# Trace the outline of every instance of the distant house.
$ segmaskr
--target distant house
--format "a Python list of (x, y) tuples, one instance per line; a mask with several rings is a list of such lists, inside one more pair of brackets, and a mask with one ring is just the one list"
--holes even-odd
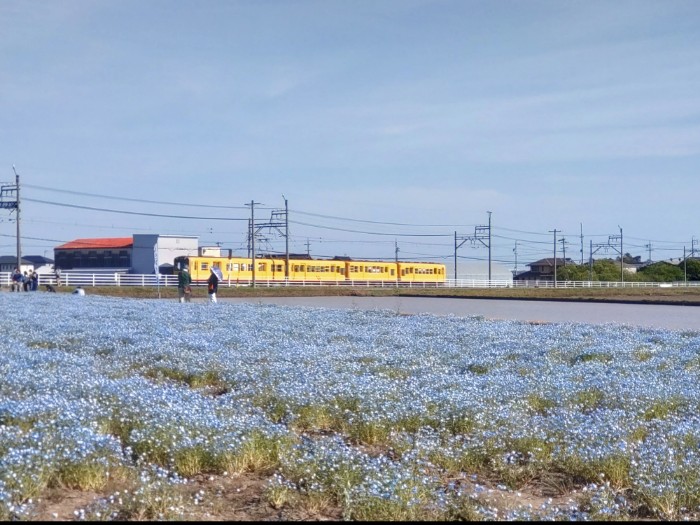
[(117, 238), (107, 238), (77, 239), (54, 248), (55, 266), (61, 270), (86, 269), (111, 269), (128, 271), (131, 266), (133, 243), (132, 237), (121, 237)]
[(182, 255), (197, 255), (199, 237), (150, 234), (135, 234), (131, 237), (77, 239), (54, 248), (55, 258), (55, 266), (62, 271), (78, 271), (128, 273), (153, 274), (157, 265), (159, 273), (171, 273), (175, 257)]
[[(543, 281), (554, 281), (555, 258), (544, 258), (529, 264), (530, 270), (518, 274), (513, 277), (513, 280), (518, 281), (534, 281), (538, 280)], [(564, 267), (567, 265), (573, 265), (577, 264), (570, 258), (556, 258), (556, 268), (559, 269)]]

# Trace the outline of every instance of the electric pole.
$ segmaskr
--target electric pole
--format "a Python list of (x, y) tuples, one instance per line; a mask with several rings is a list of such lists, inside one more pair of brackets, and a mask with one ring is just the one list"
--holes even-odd
[(289, 225), (288, 199), (282, 195), (284, 199), (285, 205), (285, 256), (286, 260), (285, 271), (285, 277), (287, 281), (289, 278)]
[(488, 223), (488, 270), (489, 288), (491, 285), (492, 274), (491, 269), (491, 259), (492, 261), (491, 252), (491, 217), (492, 211), (487, 211), (489, 216)]
[(562, 237), (559, 242), (561, 242), (562, 246), (563, 254), (563, 266), (566, 267), (566, 252), (565, 247), (567, 243), (565, 237)]
[(20, 215), (19, 176), (14, 165), (12, 167), (15, 174), (15, 184), (0, 184), (0, 209), (16, 210), (16, 245), (17, 267), (21, 271), (21, 247), (20, 224)]
[(20, 224), (20, 179), (19, 175), (16, 171), (14, 164), (13, 167), (13, 172), (15, 173), (16, 183), (16, 244), (17, 268), (21, 271), (21, 247)]
[(557, 262), (556, 258), (557, 250), (557, 236), (556, 234), (561, 230), (553, 229), (555, 230), (550, 230), (549, 232), (554, 234), (554, 239), (553, 243), (554, 251), (553, 263), (554, 267), (554, 286), (556, 289), (557, 285)]
[(250, 206), (251, 210), (250, 229), (251, 238), (252, 272), (252, 287), (255, 288), (256, 284), (256, 266), (255, 237), (255, 229), (254, 208), (255, 204), (261, 204), (255, 202), (251, 199), (250, 203), (245, 204), (246, 206)]

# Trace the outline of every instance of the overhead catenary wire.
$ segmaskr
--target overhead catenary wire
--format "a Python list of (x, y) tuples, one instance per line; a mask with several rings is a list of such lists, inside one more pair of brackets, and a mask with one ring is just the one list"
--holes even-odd
[(95, 211), (131, 215), (157, 217), (194, 220), (236, 221), (247, 221), (247, 218), (219, 217), (213, 217), (191, 216), (167, 214), (160, 214), (145, 212), (136, 212), (124, 210), (117, 210), (105, 208), (101, 208), (63, 203), (35, 199), (24, 197), (24, 201), (28, 201), (38, 203), (57, 206)]

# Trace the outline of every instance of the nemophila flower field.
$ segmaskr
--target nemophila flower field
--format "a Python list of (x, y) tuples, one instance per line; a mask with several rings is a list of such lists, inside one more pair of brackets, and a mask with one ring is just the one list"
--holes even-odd
[[(273, 507), (338, 508), (345, 519), (584, 519), (646, 517), (669, 518), (695, 517), (700, 505), (700, 334), (612, 325), (542, 324), (424, 315), (407, 316), (388, 311), (333, 310), (259, 305), (205, 304), (54, 294), (5, 294), (0, 294), (2, 338), (0, 344), (0, 519), (31, 519), (44, 493), (56, 485), (103, 495), (75, 513), (78, 519), (178, 519), (192, 503), (175, 490), (197, 474), (232, 476), (251, 471), (269, 476), (265, 499)], [(541, 505), (527, 504), (516, 497), (526, 490), (546, 495)], [(499, 501), (494, 494), (514, 496)]]

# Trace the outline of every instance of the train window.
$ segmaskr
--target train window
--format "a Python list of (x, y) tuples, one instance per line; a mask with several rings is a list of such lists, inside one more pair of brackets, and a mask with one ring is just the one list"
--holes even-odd
[(340, 274), (343, 275), (345, 274), (345, 269), (341, 267), (338, 268)]
[(258, 266), (258, 270), (261, 271), (266, 271), (267, 265), (266, 263), (259, 263)]
[(394, 276), (395, 274), (395, 270), (392, 268), (390, 271), (390, 276)]
[(201, 265), (201, 269), (203, 270), (207, 270), (208, 268), (208, 263), (204, 262), (202, 262)]

